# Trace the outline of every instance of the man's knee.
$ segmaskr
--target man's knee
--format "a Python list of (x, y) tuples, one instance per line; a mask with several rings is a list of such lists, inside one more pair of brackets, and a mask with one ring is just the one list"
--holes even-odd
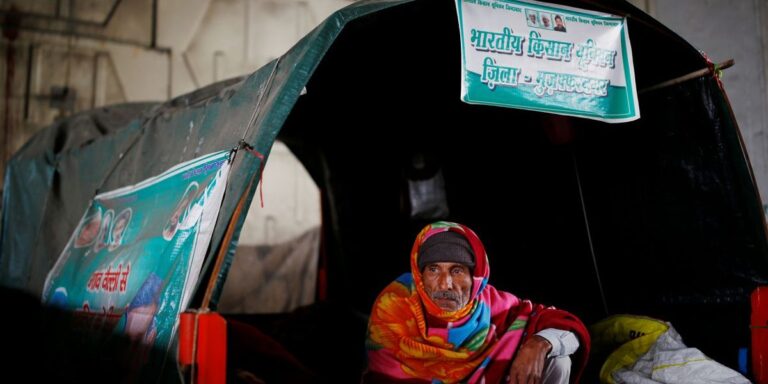
[(543, 384), (566, 384), (569, 382), (571, 367), (571, 360), (569, 356), (561, 356), (547, 359), (543, 377)]

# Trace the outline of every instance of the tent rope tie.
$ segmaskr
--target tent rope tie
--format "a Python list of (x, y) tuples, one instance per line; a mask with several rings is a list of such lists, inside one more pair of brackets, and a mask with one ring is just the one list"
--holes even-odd
[(734, 64), (732, 58), (729, 66), (727, 62), (719, 64), (714, 63), (702, 50), (700, 52), (706, 61), (707, 67), (709, 71), (715, 78), (718, 84), (718, 86), (721, 90), (725, 88), (723, 88), (723, 84), (721, 80), (723, 74), (723, 70), (726, 66), (728, 67)]
[(261, 208), (264, 208), (263, 187), (264, 182), (263, 178), (263, 174), (265, 163), (265, 155), (257, 151), (254, 147), (243, 140), (241, 140), (239, 146), (241, 148), (245, 149), (247, 152), (256, 157), (260, 160), (260, 165), (258, 173), (259, 186), (260, 204)]
[(723, 85), (721, 81), (723, 70), (732, 66), (735, 64), (734, 59), (730, 59), (724, 62), (718, 64), (714, 64), (706, 55), (702, 53), (707, 63), (707, 67), (670, 80), (665, 81), (655, 85), (642, 89), (638, 93), (642, 95), (648, 92), (668, 87), (674, 85), (696, 78), (708, 75), (714, 76), (717, 81), (719, 87), (723, 90)]

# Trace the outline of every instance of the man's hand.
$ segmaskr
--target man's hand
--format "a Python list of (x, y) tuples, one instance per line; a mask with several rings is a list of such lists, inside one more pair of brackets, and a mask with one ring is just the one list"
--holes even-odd
[(543, 337), (534, 335), (523, 344), (518, 351), (517, 354), (510, 367), (507, 383), (516, 384), (539, 384), (542, 380), (542, 375), (547, 354), (551, 351), (552, 345)]

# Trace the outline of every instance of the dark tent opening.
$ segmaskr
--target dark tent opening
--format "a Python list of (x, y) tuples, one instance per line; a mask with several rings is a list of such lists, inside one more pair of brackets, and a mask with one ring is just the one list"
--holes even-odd
[[(713, 77), (701, 78), (640, 95), (641, 120), (617, 125), (534, 112), (464, 104), (459, 98), (460, 53), (454, 3), (417, 1), (360, 18), (348, 24), (318, 68), (279, 135), (299, 157), (323, 191), (325, 244), (327, 254), (328, 298), (367, 315), (375, 296), (388, 282), (409, 269), (408, 256), (416, 233), (433, 218), (411, 217), (408, 180), (421, 180), (442, 174), (449, 213), (432, 217), (464, 223), (474, 229), (485, 243), (491, 263), (491, 284), (520, 296), (571, 310), (589, 324), (606, 316), (597, 271), (608, 311), (653, 316), (672, 322), (687, 342), (716, 360), (736, 368), (737, 349), (749, 345), (749, 292), (768, 276), (765, 235), (759, 200), (728, 103)], [(639, 90), (705, 67), (707, 62), (687, 43), (625, 2), (609, 9), (584, 1), (583, 8), (634, 15), (628, 20)], [(363, 334), (346, 335), (361, 344)]]

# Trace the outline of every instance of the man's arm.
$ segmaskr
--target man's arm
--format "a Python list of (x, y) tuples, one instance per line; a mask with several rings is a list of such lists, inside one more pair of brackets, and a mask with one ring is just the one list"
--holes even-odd
[(545, 363), (547, 358), (571, 355), (578, 349), (579, 345), (578, 339), (572, 332), (552, 328), (548, 328), (538, 332), (521, 346), (515, 358), (510, 367), (508, 383), (540, 383), (542, 378)]
[(552, 328), (547, 328), (536, 333), (536, 335), (545, 338), (551, 344), (552, 348), (550, 352), (547, 356), (548, 358), (553, 357), (565, 356), (570, 355), (576, 352), (580, 345), (578, 339), (574, 333), (569, 331)]
[(525, 341), (520, 347), (510, 367), (506, 382), (517, 384), (539, 383), (541, 382), (545, 361), (553, 347), (547, 339), (538, 335), (534, 335)]

